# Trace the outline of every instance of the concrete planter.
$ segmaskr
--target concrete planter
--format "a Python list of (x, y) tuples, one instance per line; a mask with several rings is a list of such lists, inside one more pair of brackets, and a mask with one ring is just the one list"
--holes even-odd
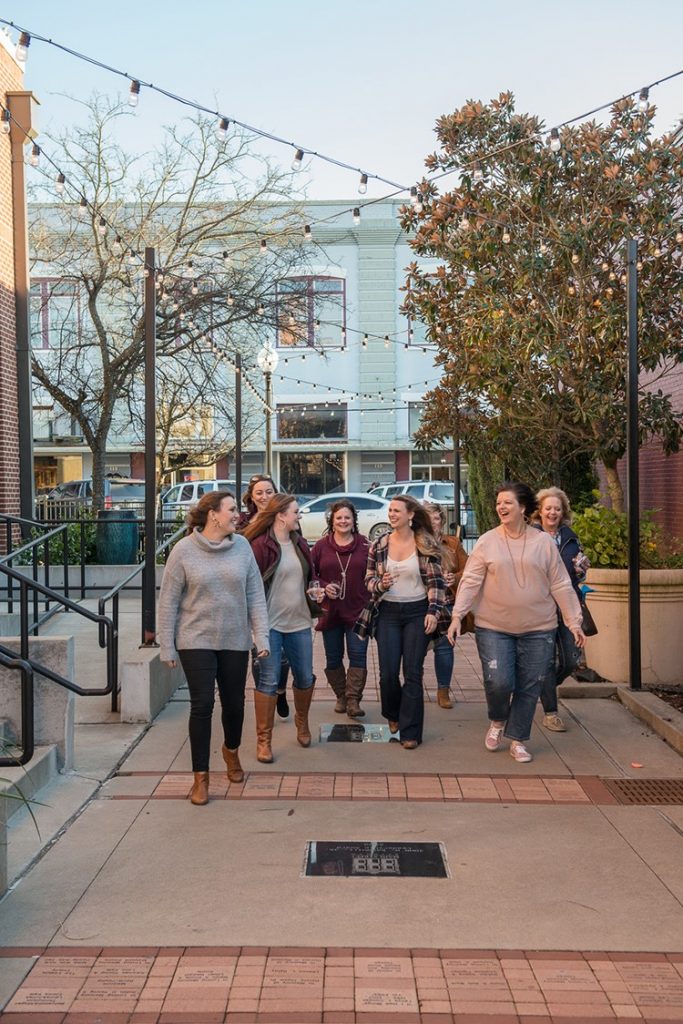
[[(642, 683), (649, 685), (681, 683), (683, 667), (683, 569), (649, 569), (640, 572), (641, 608), (641, 651)], [(606, 679), (618, 683), (629, 682), (628, 602), (628, 569), (598, 569), (590, 568), (586, 582), (594, 591), (587, 595), (587, 602), (599, 631), (598, 635), (587, 640), (586, 649), (586, 664)]]

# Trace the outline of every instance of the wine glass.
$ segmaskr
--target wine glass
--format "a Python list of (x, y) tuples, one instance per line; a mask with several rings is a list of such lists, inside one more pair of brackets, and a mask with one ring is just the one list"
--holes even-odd
[(321, 601), (324, 595), (324, 591), (318, 579), (311, 579), (308, 584), (307, 591), (308, 596), (314, 601), (318, 603)]

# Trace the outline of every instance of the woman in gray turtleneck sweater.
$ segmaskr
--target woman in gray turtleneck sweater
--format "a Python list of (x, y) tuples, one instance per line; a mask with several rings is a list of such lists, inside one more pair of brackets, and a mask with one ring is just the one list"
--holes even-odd
[(216, 491), (204, 495), (188, 516), (189, 535), (177, 543), (168, 557), (161, 588), (158, 613), (158, 634), (161, 660), (174, 667), (179, 659), (186, 676), (191, 697), (189, 732), (194, 782), (190, 798), (193, 804), (204, 805), (208, 800), (210, 739), (215, 686), (217, 682), (221, 702), (224, 739), (222, 750), (230, 782), (241, 782), (244, 777), (237, 752), (241, 741), (248, 660), (253, 641), (260, 658), (269, 655), (269, 626), (262, 578), (249, 543), (235, 533), (239, 511), (230, 492)]

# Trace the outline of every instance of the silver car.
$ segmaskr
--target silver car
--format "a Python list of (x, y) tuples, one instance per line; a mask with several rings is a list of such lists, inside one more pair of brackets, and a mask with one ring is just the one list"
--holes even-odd
[(324, 534), (327, 528), (326, 512), (333, 503), (342, 499), (348, 499), (357, 510), (358, 516), (359, 531), (373, 542), (390, 530), (388, 518), (389, 500), (366, 493), (329, 493), (302, 504), (300, 508), (301, 514), (300, 523), (303, 536), (309, 543), (314, 543)]

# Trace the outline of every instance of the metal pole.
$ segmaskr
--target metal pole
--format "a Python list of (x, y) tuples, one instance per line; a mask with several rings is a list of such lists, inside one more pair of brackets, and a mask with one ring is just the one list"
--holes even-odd
[(459, 437), (454, 434), (453, 441), (453, 456), (454, 490), (454, 502), (456, 515), (455, 530), (458, 535), (461, 528), (461, 501), (460, 497), (461, 493), (461, 477), (460, 454)]
[(156, 580), (155, 576), (156, 520), (156, 406), (155, 383), (156, 325), (155, 248), (145, 247), (144, 315), (145, 375), (145, 505), (144, 534), (144, 565), (142, 575), (142, 647), (158, 646), (155, 642), (156, 628)]
[(241, 508), (242, 480), (242, 386), (241, 382), (242, 374), (242, 356), (238, 351), (235, 355), (235, 460), (236, 502), (239, 510)]
[(637, 272), (638, 244), (634, 238), (627, 241), (627, 317), (628, 351), (626, 384), (627, 388), (627, 498), (628, 502), (629, 574), (628, 612), (629, 632), (629, 673), (630, 689), (641, 690), (640, 574), (639, 493), (638, 382), (638, 343), (637, 298), (638, 281)]
[(265, 397), (266, 409), (265, 414), (266, 418), (265, 423), (265, 475), (272, 477), (272, 447), (271, 424), (272, 388), (271, 371), (265, 371)]

